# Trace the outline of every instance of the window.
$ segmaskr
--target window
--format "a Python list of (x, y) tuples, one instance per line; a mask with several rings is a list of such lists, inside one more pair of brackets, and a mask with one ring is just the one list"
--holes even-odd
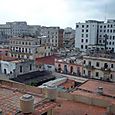
[(88, 39), (86, 39), (86, 44), (88, 41)]
[(83, 39), (81, 39), (82, 44), (83, 43)]
[(90, 25), (86, 25), (86, 28), (90, 27), (88, 26)]
[(96, 62), (96, 66), (99, 67), (99, 62)]
[(76, 25), (76, 28), (79, 28), (79, 25)]
[(108, 64), (106, 63), (104, 63), (104, 68), (108, 68)]
[(20, 73), (22, 73), (22, 66), (20, 66)]
[(111, 42), (109, 42), (109, 45), (111, 45)]
[(106, 28), (106, 25), (103, 27)]
[(82, 34), (82, 37), (84, 37), (84, 34)]
[(111, 68), (113, 68), (113, 64), (111, 64)]
[(111, 73), (110, 78), (111, 79), (113, 79), (113, 75)]
[(89, 61), (88, 64), (89, 65), (91, 66), (91, 61)]
[(84, 25), (82, 25), (82, 28), (84, 28)]
[(110, 33), (112, 33), (112, 29), (111, 28)]
[(86, 34), (86, 37), (88, 37), (88, 34)]
[(86, 32), (88, 32), (88, 29), (86, 29)]
[(99, 72), (96, 72), (96, 77), (99, 77)]
[(83, 49), (83, 45), (81, 45), (81, 49)]
[(32, 64), (30, 64), (30, 70), (32, 70)]
[(83, 70), (84, 75), (85, 74), (85, 70)]
[(109, 28), (111, 26), (108, 25), (107, 27)]
[(102, 30), (99, 31), (102, 32)]
[(85, 65), (86, 61), (85, 59), (83, 63), (84, 63)]
[(99, 27), (102, 28), (102, 25)]
[(4, 74), (7, 74), (7, 72), (5, 68), (4, 70)]
[(85, 49), (87, 49), (87, 45), (86, 44)]
[(82, 32), (84, 32), (84, 29), (82, 29)]

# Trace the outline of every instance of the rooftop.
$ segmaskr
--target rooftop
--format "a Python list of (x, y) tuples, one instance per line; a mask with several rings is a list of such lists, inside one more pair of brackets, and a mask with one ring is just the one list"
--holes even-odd
[[(48, 100), (47, 99), (45, 100), (43, 95), (39, 92), (39, 95), (37, 92), (35, 95), (34, 91), (35, 89), (34, 87), (32, 88), (33, 90), (26, 91), (26, 89), (24, 90), (19, 89), (21, 88), (15, 88), (15, 86), (13, 87), (12, 85), (12, 87), (8, 85), (1, 85), (0, 83), (0, 109), (2, 109), (3, 115), (24, 115), (21, 112), (20, 105), (20, 101), (19, 99), (21, 98), (18, 98), (25, 94), (32, 94), (30, 95), (34, 96), (35, 100), (34, 99), (35, 113), (34, 111), (33, 115), (39, 115), (39, 114), (44, 112), (56, 106), (56, 103), (52, 102), (51, 102)], [(39, 103), (42, 102), (42, 104)], [(16, 83), (15, 85), (17, 86)], [(22, 86), (23, 88), (23, 85)]]
[(25, 84), (34, 83), (35, 85), (35, 82), (37, 86), (42, 84), (43, 83), (53, 79), (55, 79), (55, 77), (48, 72), (46, 71), (33, 71), (35, 72), (30, 72), (25, 74), (19, 75), (15, 78), (12, 78), (11, 80), (22, 83), (27, 83)]
[[(105, 106), (102, 105), (107, 103), (105, 101), (106, 100), (110, 101), (108, 102), (110, 105), (110, 102), (114, 104), (115, 100), (111, 98), (105, 97), (107, 96), (96, 95), (95, 93), (91, 93), (91, 91), (96, 91), (94, 90), (97, 86), (96, 85), (100, 86), (100, 83), (102, 82), (102, 85), (108, 87), (108, 89), (107, 89), (108, 93), (110, 92), (111, 94), (111, 91), (108, 91), (109, 90), (113, 90), (113, 88), (115, 85), (115, 84), (108, 83), (104, 82), (103, 83), (102, 80), (98, 85), (98, 81), (92, 80), (87, 81), (87, 82), (80, 86), (80, 88), (85, 88), (86, 86), (86, 89), (82, 90), (79, 89), (72, 93), (67, 93), (59, 92), (57, 93), (57, 97), (55, 102), (50, 101), (44, 96), (45, 90), (35, 87), (33, 87), (19, 83), (8, 81), (0, 80), (0, 109), (4, 110), (3, 111), (3, 115), (23, 115), (20, 110), (19, 97), (25, 94), (29, 94), (35, 97), (34, 105), (35, 109), (35, 112), (31, 115), (38, 115), (44, 113), (48, 110), (53, 109), (53, 111), (54, 115), (95, 115), (105, 115), (105, 114), (107, 111), (106, 107), (108, 107), (108, 104)], [(96, 98), (100, 98), (102, 100), (96, 100)], [(89, 89), (89, 93), (85, 91)], [(113, 108), (114, 113), (115, 113), (115, 109)], [(110, 115), (115, 115), (113, 114), (107, 114)], [(112, 95), (114, 95), (114, 90)], [(52, 92), (48, 92), (46, 93), (51, 93)], [(87, 99), (89, 100), (87, 103)], [(89, 102), (90, 100), (91, 102), (91, 103)], [(103, 99), (104, 101), (102, 101)], [(91, 95), (92, 94), (94, 95)], [(86, 98), (87, 97), (89, 98)]]
[[(72, 94), (85, 95), (83, 96), (93, 97), (97, 98), (104, 99), (107, 101), (112, 102), (110, 103), (115, 103), (115, 83), (111, 83), (102, 81), (94, 80), (89, 80), (83, 84), (79, 87), (78, 87), (76, 91), (72, 92)], [(103, 89), (103, 94), (101, 95), (98, 94), (97, 91), (99, 87), (102, 87)]]
[(37, 58), (36, 61), (37, 64), (45, 64), (54, 65), (56, 57), (57, 59), (58, 57), (54, 55), (51, 56), (48, 56), (40, 58)]
[(60, 99), (59, 102), (61, 105), (62, 106), (54, 108), (54, 114), (57, 115), (104, 115), (106, 111), (106, 109), (98, 107), (85, 104), (81, 103), (77, 103), (74, 101), (69, 101), (62, 99), (64, 100)]

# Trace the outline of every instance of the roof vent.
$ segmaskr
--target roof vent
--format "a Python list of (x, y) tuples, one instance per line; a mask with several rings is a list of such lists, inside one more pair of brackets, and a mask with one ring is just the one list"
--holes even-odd
[(22, 112), (25, 113), (33, 113), (34, 109), (34, 97), (32, 95), (26, 94), (20, 97), (20, 107)]

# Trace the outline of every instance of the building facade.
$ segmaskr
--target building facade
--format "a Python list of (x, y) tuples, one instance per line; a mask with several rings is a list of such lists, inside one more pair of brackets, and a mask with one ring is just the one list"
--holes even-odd
[(37, 70), (37, 67), (34, 60), (18, 60), (6, 61), (8, 60), (4, 61), (5, 60), (2, 61), (1, 59), (0, 64), (0, 74), (2, 74), (6, 75), (8, 79), (11, 78), (17, 77), (19, 75), (27, 73), (32, 72)]
[(63, 31), (65, 30), (61, 29), (59, 28), (61, 27), (42, 27), (41, 31), (41, 35), (46, 36), (48, 39), (48, 43), (49, 41), (50, 45), (56, 48), (64, 47), (63, 46)]
[(52, 47), (46, 44), (47, 45), (44, 45), (40, 44), (40, 38), (24, 37), (12, 37), (14, 38), (10, 38), (9, 40), (10, 56), (13, 57), (25, 59), (35, 59), (39, 57), (42, 57), (52, 55)]
[(65, 48), (71, 48), (75, 46), (75, 30), (74, 30), (71, 28), (68, 27), (64, 29), (64, 34), (63, 43)]
[(115, 20), (106, 20), (108, 21), (104, 23), (104, 21), (97, 21), (93, 20), (89, 20), (84, 23), (76, 23), (76, 32), (75, 43), (75, 47), (79, 48), (82, 51), (86, 51), (88, 47), (88, 45), (93, 45), (98, 44), (105, 45), (106, 49), (109, 50), (115, 51), (115, 44), (114, 46), (115, 42), (114, 44), (115, 40)]
[(115, 82), (115, 60), (114, 58), (110, 58), (109, 55), (101, 54), (94, 54), (96, 55), (84, 56), (83, 59), (84, 60), (83, 67), (83, 76), (85, 77), (97, 79), (108, 81), (112, 81)]
[(71, 59), (55, 59), (55, 67), (56, 71), (60, 73), (69, 74), (73, 75), (82, 76), (82, 68), (83, 70), (82, 65), (82, 60), (76, 59), (77, 60)]

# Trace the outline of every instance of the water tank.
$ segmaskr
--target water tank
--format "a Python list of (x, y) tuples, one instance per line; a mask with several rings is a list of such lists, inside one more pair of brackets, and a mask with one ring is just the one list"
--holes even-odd
[(103, 93), (103, 87), (98, 87), (97, 89), (97, 93), (98, 93), (102, 95)]
[(46, 92), (46, 98), (50, 99), (50, 101), (55, 101), (57, 97), (57, 95), (56, 86), (49, 86), (51, 87), (47, 87)]
[(20, 97), (20, 107), (22, 112), (25, 113), (33, 113), (34, 109), (34, 97), (32, 95), (26, 94)]

